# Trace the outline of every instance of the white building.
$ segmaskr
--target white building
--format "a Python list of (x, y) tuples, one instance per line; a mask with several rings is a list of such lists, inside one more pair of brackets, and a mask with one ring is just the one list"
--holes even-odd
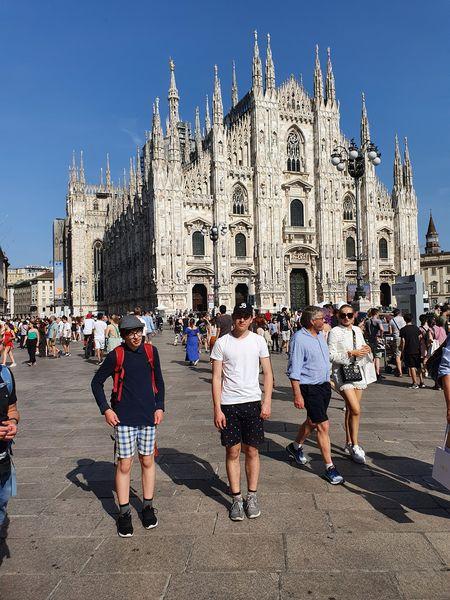
[(53, 284), (53, 274), (50, 270), (33, 278), (15, 283), (11, 288), (13, 291), (13, 310), (11, 314), (19, 316), (29, 316), (48, 317), (54, 313)]
[[(312, 95), (294, 75), (277, 87), (275, 80), (275, 69), (268, 37), (264, 74), (255, 34), (252, 68), (252, 88), (239, 99), (236, 74), (233, 64), (231, 109), (224, 115), (221, 86), (216, 66), (211, 119), (208, 99), (203, 130), (198, 107), (193, 130), (180, 116), (174, 64), (171, 60), (167, 126), (163, 132), (158, 98), (154, 105), (152, 129), (143, 148), (118, 187), (112, 184), (108, 160), (105, 181), (97, 185), (86, 184), (83, 161), (78, 168), (74, 160), (70, 173), (64, 240), (66, 294), (74, 312), (101, 309), (124, 311), (138, 304), (147, 307), (163, 306), (169, 309), (206, 309), (213, 292), (213, 246), (208, 233), (213, 224), (227, 224), (217, 246), (220, 302), (229, 306), (253, 294), (257, 306), (265, 308), (300, 307), (312, 302), (337, 301), (351, 295), (356, 282), (355, 249), (356, 226), (354, 181), (346, 171), (338, 173), (329, 158), (336, 145), (349, 145), (340, 127), (340, 113), (330, 55), (324, 84), (317, 48)], [(361, 187), (361, 196), (365, 277), (372, 305), (391, 304), (391, 288), (396, 276), (419, 272), (420, 261), (417, 227), (417, 203), (406, 139), (403, 162), (396, 138), (393, 187), (390, 193), (376, 176), (373, 165), (367, 164)], [(369, 120), (363, 95), (360, 128), (361, 143), (370, 139)]]

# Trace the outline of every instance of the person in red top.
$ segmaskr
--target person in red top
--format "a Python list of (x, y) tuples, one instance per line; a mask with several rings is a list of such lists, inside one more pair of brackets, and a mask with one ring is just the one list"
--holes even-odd
[(269, 310), (267, 310), (264, 316), (265, 316), (265, 318), (268, 324), (271, 321), (272, 317), (272, 316)]
[(6, 361), (9, 354), (11, 361), (10, 367), (16, 366), (13, 353), (15, 335), (14, 333), (13, 326), (7, 324), (3, 336), (3, 357), (2, 364), (6, 366)]

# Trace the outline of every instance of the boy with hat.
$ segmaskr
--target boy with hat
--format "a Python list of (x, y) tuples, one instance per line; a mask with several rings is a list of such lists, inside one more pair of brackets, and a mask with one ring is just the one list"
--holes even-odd
[[(233, 501), (229, 513), (230, 519), (234, 521), (243, 521), (245, 513), (248, 518), (255, 518), (261, 515), (256, 494), (260, 468), (258, 446), (264, 442), (264, 421), (270, 417), (273, 377), (268, 348), (264, 338), (250, 331), (253, 315), (253, 308), (245, 302), (235, 306), (232, 316), (233, 322), (233, 330), (221, 337), (215, 342), (211, 355), (212, 363), (212, 390), (214, 410), (214, 424), (221, 432), (221, 443), (226, 449), (226, 466), (229, 486)], [(245, 465), (248, 493), (245, 504), (241, 493), (240, 480), (240, 457), (241, 449), (245, 455)], [(261, 404), (261, 389), (259, 383), (259, 369), (261, 363), (264, 376), (264, 397)]]
[[(124, 343), (106, 356), (105, 360), (92, 380), (91, 387), (100, 410), (108, 424), (114, 428), (117, 460), (115, 483), (120, 512), (117, 523), (119, 537), (129, 537), (133, 535), (133, 530), (129, 500), (132, 462), (137, 446), (142, 476), (143, 500), (142, 520), (144, 526), (147, 530), (156, 527), (158, 523), (153, 506), (153, 498), (155, 483), (155, 465), (154, 458), (156, 426), (162, 422), (164, 413), (164, 383), (161, 371), (159, 356), (156, 347), (144, 344), (142, 340), (143, 324), (135, 315), (126, 315), (120, 320), (119, 329)], [(117, 361), (119, 356), (123, 357), (122, 369), (120, 375), (120, 393), (113, 394), (111, 406), (107, 402), (104, 390), (104, 382), (110, 377), (117, 376)]]

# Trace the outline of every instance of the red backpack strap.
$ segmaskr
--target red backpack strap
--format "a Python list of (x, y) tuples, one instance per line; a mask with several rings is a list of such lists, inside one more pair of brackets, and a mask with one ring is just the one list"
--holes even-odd
[(123, 368), (124, 358), (124, 349), (122, 344), (114, 349), (116, 361), (114, 372), (113, 385), (113, 396), (118, 403), (121, 399), (125, 372)]
[(154, 359), (154, 349), (152, 344), (144, 343), (144, 347), (149, 365), (150, 363), (151, 371), (152, 387), (155, 397), (158, 391), (156, 384), (155, 378)]

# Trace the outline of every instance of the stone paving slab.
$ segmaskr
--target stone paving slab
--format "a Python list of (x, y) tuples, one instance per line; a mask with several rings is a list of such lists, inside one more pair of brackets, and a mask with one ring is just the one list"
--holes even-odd
[(167, 332), (154, 340), (160, 351), (168, 385), (166, 419), (158, 430), (159, 460), (155, 501), (160, 522), (158, 529), (146, 532), (140, 523), (141, 489), (139, 465), (133, 466), (131, 499), (135, 536), (124, 541), (116, 536), (111, 431), (99, 415), (88, 386), (96, 366), (81, 359), (76, 343), (71, 359), (40, 360), (34, 370), (20, 364), (15, 370), (22, 421), (15, 449), (19, 495), (10, 502), (10, 522), (7, 539), (0, 542), (0, 600), (30, 597), (35, 600), (102, 598), (148, 598), (152, 600), (226, 600), (343, 599), (448, 599), (450, 550), (450, 494), (430, 479), (434, 449), (443, 437), (444, 403), (441, 393), (426, 389), (412, 395), (406, 383), (389, 377), (364, 392), (360, 438), (369, 458), (366, 468), (353, 464), (342, 452), (344, 437), (342, 401), (335, 393), (329, 409), (334, 460), (346, 479), (345, 486), (331, 487), (322, 477), (323, 467), (314, 437), (304, 445), (311, 462), (300, 469), (289, 461), (284, 448), (293, 439), (304, 413), (293, 408), (284, 355), (273, 355), (276, 386), (272, 413), (261, 455), (261, 478), (259, 488), (262, 518), (233, 524), (226, 515), (229, 502), (223, 451), (211, 418), (209, 361), (203, 353), (197, 369), (185, 367), (183, 348), (171, 346)]

